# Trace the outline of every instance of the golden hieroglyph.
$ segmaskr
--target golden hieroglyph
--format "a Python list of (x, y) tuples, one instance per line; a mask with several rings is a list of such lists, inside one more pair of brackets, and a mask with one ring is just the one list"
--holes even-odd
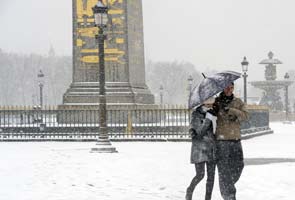
[[(98, 0), (76, 0), (76, 19), (74, 19), (76, 24), (76, 30), (74, 30), (76, 33), (75, 44), (77, 48), (76, 49), (79, 53), (80, 57), (80, 61), (86, 63), (98, 63), (98, 51), (97, 44), (94, 39), (96, 34), (98, 33), (98, 29), (94, 25), (94, 21), (92, 7), (94, 7)], [(124, 45), (125, 41), (125, 34), (126, 32), (124, 28), (125, 26), (125, 12), (123, 3), (127, 0), (103, 0), (104, 4), (109, 6), (109, 22), (108, 29), (105, 31), (108, 39), (105, 43), (105, 62), (125, 63), (123, 57), (125, 54), (125, 50)]]

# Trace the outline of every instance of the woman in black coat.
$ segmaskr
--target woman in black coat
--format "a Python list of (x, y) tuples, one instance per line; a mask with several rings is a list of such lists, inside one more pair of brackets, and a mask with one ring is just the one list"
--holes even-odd
[(186, 200), (191, 200), (193, 192), (197, 184), (204, 178), (205, 172), (205, 164), (207, 171), (207, 176), (206, 191), (205, 200), (211, 200), (212, 192), (214, 183), (215, 171), (215, 147), (214, 130), (216, 122), (216, 117), (211, 113), (213, 113), (206, 105), (202, 105), (193, 110), (190, 125), (190, 133), (192, 137), (191, 158), (191, 163), (195, 164), (196, 176), (192, 180), (186, 192)]

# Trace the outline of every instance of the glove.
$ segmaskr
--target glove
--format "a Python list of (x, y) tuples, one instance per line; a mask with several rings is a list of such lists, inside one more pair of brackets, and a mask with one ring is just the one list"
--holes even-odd
[(217, 116), (218, 111), (219, 113), (220, 105), (218, 104), (221, 104), (217, 101), (216, 100), (213, 104), (212, 109), (214, 112), (214, 114), (215, 112)]
[(196, 129), (190, 128), (189, 131), (190, 134), (192, 139), (194, 139), (199, 140), (203, 138), (199, 135), (197, 133), (195, 130)]
[(190, 127), (189, 132), (192, 138), (195, 138), (197, 134), (196, 135), (196, 131), (192, 128), (191, 129)]
[(228, 112), (229, 110), (229, 109), (228, 105), (223, 105), (222, 108), (223, 111)]
[(207, 112), (211, 114), (216, 117), (217, 115), (217, 114), (214, 109), (209, 109)]
[(237, 119), (237, 117), (233, 115), (229, 115), (228, 118), (230, 121), (236, 121)]
[(212, 121), (214, 117), (211, 113), (207, 112), (205, 118), (206, 118)]
[(219, 103), (219, 110), (223, 110), (224, 112), (228, 112), (229, 110), (229, 108), (228, 103), (227, 103), (223, 101), (222, 101), (220, 102)]

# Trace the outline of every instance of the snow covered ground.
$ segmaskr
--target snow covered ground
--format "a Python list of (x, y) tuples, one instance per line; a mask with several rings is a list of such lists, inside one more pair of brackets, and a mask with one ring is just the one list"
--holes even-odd
[[(162, 142), (156, 143), (146, 142), (122, 143), (118, 142), (113, 144), (120, 153), (114, 154), (98, 154), (90, 153), (90, 148), (95, 146), (94, 142), (82, 143), (0, 143), (0, 200), (125, 200), (184, 200), (185, 190), (194, 174), (194, 166), (189, 163), (190, 143), (186, 142), (178, 143)], [(272, 123), (271, 127), (275, 133), (243, 141), (243, 146), (247, 165), (244, 169), (242, 176), (237, 185), (237, 199), (242, 200), (295, 200), (295, 124)], [(205, 183), (205, 178), (196, 189), (193, 199), (204, 199)], [(221, 199), (217, 175), (213, 195), (213, 199), (217, 200)]]

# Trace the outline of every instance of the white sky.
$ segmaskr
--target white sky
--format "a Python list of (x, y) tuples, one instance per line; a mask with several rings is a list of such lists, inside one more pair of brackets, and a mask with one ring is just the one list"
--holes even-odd
[[(240, 64), (244, 55), (250, 61), (249, 80), (256, 80), (264, 77), (264, 67), (256, 64), (266, 57), (267, 53), (272, 50), (277, 58), (285, 63), (279, 67), (278, 77), (282, 77), (287, 70), (294, 68), (295, 62), (293, 58), (295, 46), (295, 23), (294, 0), (224, 0), (220, 1), (216, 0), (143, 0), (145, 41), (146, 59), (158, 61), (172, 61), (176, 60), (192, 62), (200, 71), (204, 71), (208, 68), (220, 70), (227, 69), (241, 71)], [(72, 47), (71, 0), (28, 0), (24, 1), (16, 0), (0, 0), (0, 23), (1, 27), (0, 48), (9, 51), (26, 53), (33, 52), (46, 54), (51, 43), (58, 53), (62, 55), (71, 55)]]

